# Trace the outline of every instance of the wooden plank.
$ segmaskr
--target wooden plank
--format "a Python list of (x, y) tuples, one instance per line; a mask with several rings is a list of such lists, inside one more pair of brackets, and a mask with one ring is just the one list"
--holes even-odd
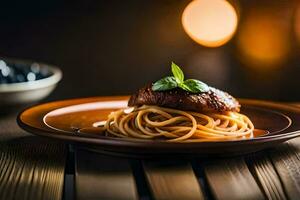
[(155, 199), (160, 200), (183, 200), (181, 199), (189, 200), (204, 199), (203, 194), (196, 177), (190, 164), (186, 162), (171, 161), (161, 160), (155, 161), (144, 161), (143, 163), (146, 176), (148, 182), (151, 190)]
[(293, 140), (270, 151), (270, 156), (271, 158), (283, 185), (287, 195), (290, 199), (299, 199), (300, 197), (300, 138), (298, 138)]
[(130, 200), (138, 199), (135, 181), (132, 172), (129, 161), (127, 159), (103, 155), (103, 154), (85, 151), (86, 150), (76, 150), (75, 153), (75, 174), (76, 172), (75, 183), (76, 199), (79, 200), (93, 199), (110, 200), (116, 200), (120, 199), (125, 200), (127, 199)]
[(287, 198), (285, 194), (283, 186), (281, 183), (280, 179), (275, 170), (271, 161), (268, 156), (268, 154), (264, 152), (265, 153), (259, 153), (249, 156), (249, 167), (252, 172), (255, 176), (258, 182), (267, 198), (267, 199), (280, 200), (286, 200)]
[(60, 144), (38, 139), (35, 137), (27, 137), (19, 140), (7, 142), (0, 142), (0, 149), (1, 154), (0, 163), (0, 199), (37, 199), (37, 200), (41, 199), (45, 200), (49, 199), (58, 200), (62, 198), (64, 174), (65, 155), (66, 155), (65, 147), (61, 142)]
[(244, 160), (240, 158), (233, 159), (229, 159), (218, 160), (212, 161), (208, 163), (204, 164), (204, 171), (210, 188), (215, 198), (219, 200), (225, 200), (229, 199), (234, 200), (244, 199), (251, 200), (249, 199), (257, 200), (264, 199), (264, 196), (251, 173), (250, 172)]

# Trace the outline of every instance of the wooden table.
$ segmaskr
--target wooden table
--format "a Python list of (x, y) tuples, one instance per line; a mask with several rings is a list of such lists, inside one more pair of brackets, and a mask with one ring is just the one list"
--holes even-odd
[(241, 157), (219, 158), (205, 158), (189, 157), (153, 158), (141, 159), (113, 156), (83, 150), (76, 145), (68, 145), (58, 142), (33, 136), (19, 129), (15, 122), (15, 115), (0, 117), (0, 199), (49, 199), (53, 200), (60, 199), (75, 199), (79, 200), (98, 199), (110, 199), (114, 200), (121, 199), (127, 199), (131, 200), (138, 199), (146, 200), (155, 199), (185, 200), (194, 199), (217, 199), (222, 200), (233, 199), (300, 199), (300, 137), (271, 149)]

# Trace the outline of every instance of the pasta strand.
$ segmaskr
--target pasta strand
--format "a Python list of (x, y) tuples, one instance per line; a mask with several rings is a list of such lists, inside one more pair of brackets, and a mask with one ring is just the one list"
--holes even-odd
[(199, 113), (155, 106), (144, 105), (144, 106), (134, 108), (131, 112), (124, 112), (125, 109), (113, 112), (109, 115), (104, 127), (109, 135), (125, 138), (128, 137), (146, 139), (164, 139), (170, 142), (193, 142), (212, 141), (233, 139), (237, 139), (246, 137), (253, 138), (254, 125), (248, 117), (242, 114), (235, 112), (228, 112), (220, 114), (216, 113)]

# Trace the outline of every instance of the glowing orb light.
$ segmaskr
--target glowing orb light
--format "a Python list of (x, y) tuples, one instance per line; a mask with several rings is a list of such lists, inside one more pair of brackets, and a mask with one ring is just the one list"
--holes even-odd
[(186, 7), (183, 13), (182, 17), (182, 21), (183, 27), (186, 33), (195, 41), (200, 44), (204, 46), (211, 47), (217, 47), (222, 45), (229, 41), (235, 33), (238, 23), (238, 19), (236, 11), (230, 3), (224, 0), (194, 0)]

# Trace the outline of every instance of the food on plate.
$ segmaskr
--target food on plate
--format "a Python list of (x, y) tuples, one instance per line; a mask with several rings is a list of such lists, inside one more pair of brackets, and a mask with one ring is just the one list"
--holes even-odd
[(245, 115), (239, 113), (241, 107), (238, 101), (233, 97), (227, 93), (209, 86), (201, 81), (194, 79), (185, 79), (184, 74), (180, 68), (173, 62), (171, 66), (173, 76), (168, 76), (144, 87), (130, 97), (128, 104), (129, 108), (118, 110), (111, 113), (104, 125), (107, 135), (124, 138), (157, 139), (165, 140), (171, 142), (187, 142), (218, 141), (253, 137), (254, 126), (250, 119)]

